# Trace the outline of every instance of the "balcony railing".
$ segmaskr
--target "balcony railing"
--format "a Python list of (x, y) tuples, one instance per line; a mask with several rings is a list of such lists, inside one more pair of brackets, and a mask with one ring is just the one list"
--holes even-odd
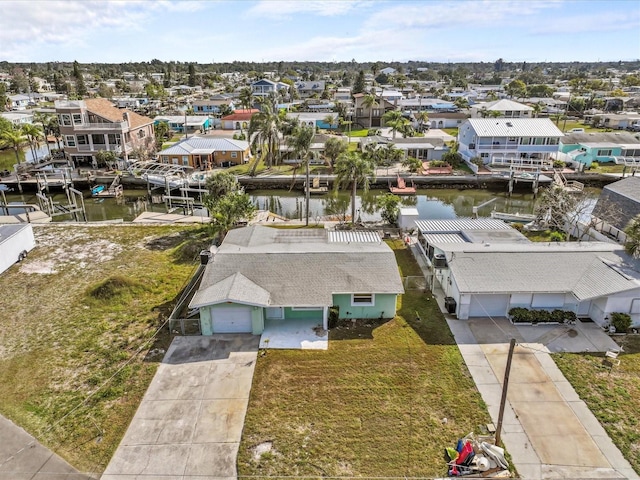
[(104, 123), (89, 123), (77, 124), (73, 126), (74, 130), (78, 131), (99, 130), (116, 130), (121, 131), (127, 129), (129, 126), (127, 121), (120, 121), (122, 122)]
[(76, 148), (77, 152), (96, 152), (101, 150), (112, 151), (118, 153), (124, 149), (125, 151), (130, 152), (133, 148), (131, 143), (125, 143), (120, 145), (118, 144), (110, 144), (106, 145), (104, 144), (82, 145), (78, 145), (75, 147), (67, 147), (71, 149)]

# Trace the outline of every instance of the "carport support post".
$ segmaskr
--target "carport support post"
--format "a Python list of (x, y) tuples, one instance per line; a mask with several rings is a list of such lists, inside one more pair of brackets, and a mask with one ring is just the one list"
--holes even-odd
[(504, 410), (506, 402), (509, 378), (513, 354), (515, 346), (516, 340), (512, 338), (510, 342), (509, 350), (507, 358), (507, 362), (505, 370), (502, 392), (501, 401), (499, 409), (499, 414), (496, 429), (495, 444), (498, 445), (500, 444), (501, 434), (502, 425), (503, 421)]

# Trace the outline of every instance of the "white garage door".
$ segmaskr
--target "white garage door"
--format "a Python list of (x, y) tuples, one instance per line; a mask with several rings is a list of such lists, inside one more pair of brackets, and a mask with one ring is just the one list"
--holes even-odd
[(218, 308), (212, 309), (213, 319), (213, 333), (252, 333), (251, 307), (222, 307)]
[(470, 304), (469, 315), (471, 317), (476, 317), (497, 316), (504, 317), (507, 313), (507, 307), (509, 303), (509, 295), (472, 295)]

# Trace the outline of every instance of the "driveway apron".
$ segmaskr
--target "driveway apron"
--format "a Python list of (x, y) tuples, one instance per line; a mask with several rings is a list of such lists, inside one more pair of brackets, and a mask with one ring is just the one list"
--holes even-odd
[(196, 480), (236, 478), (236, 459), (242, 432), (258, 350), (259, 337), (247, 334), (220, 334), (211, 336), (176, 337), (169, 348), (124, 437), (102, 477), (103, 480), (130, 480), (134, 478), (161, 478), (165, 480)]

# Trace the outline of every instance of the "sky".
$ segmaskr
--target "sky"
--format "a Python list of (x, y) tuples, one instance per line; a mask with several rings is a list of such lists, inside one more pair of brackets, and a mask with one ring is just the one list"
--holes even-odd
[(390, 0), (232, 0), (134, 0), (102, 1), (80, 0), (16, 1), (0, 0), (0, 61), (22, 62), (77, 61), (81, 63), (115, 63), (158, 60), (205, 63), (240, 61), (375, 61), (492, 62), (500, 58), (508, 62), (640, 60), (640, 0), (519, 0)]

